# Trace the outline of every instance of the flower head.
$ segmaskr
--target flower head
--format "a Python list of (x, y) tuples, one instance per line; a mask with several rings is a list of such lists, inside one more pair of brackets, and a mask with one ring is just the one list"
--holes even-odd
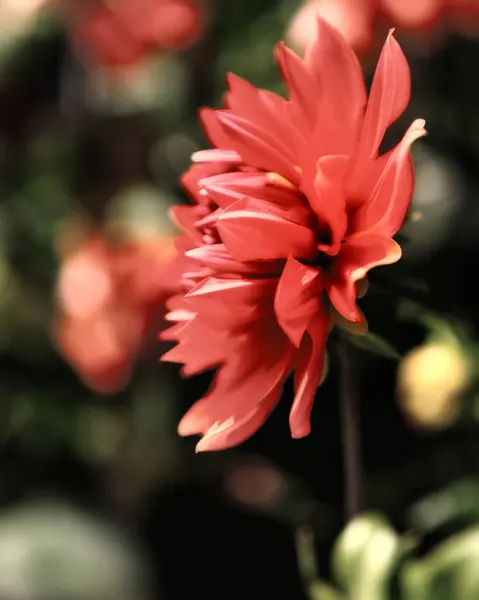
[(299, 55), (303, 56), (309, 44), (315, 40), (317, 30), (316, 23), (319, 16), (338, 29), (358, 54), (369, 50), (373, 42), (374, 21), (376, 10), (375, 3), (371, 0), (304, 0), (291, 19), (286, 36), (289, 44)]
[(171, 247), (171, 240), (113, 243), (98, 231), (91, 233), (72, 251), (67, 254), (61, 267), (57, 283), (57, 295), (59, 310), (53, 329), (55, 340), (61, 352), (89, 387), (100, 393), (114, 393), (124, 388), (129, 381), (135, 361), (144, 349), (149, 331), (158, 326), (164, 313), (165, 299), (172, 289), (165, 275)]
[(177, 208), (173, 215), (186, 233), (178, 242), (184, 263), (183, 283), (186, 294), (172, 298), (168, 320), (175, 322), (165, 337), (179, 342), (163, 359), (182, 363), (185, 376), (218, 366), (212, 390), (189, 410), (178, 427), (181, 435), (203, 434), (197, 450), (221, 449), (241, 443), (259, 428), (279, 400), (285, 379), (295, 372), (295, 396), (290, 415), (291, 436), (299, 438), (310, 433), (310, 413), (317, 388), (326, 374), (325, 348), (329, 332), (336, 323), (346, 325), (362, 333), (367, 325), (356, 301), (369, 269), (398, 261), (402, 251), (393, 238), (403, 223), (413, 192), (413, 174), (409, 146), (425, 133), (423, 120), (414, 121), (397, 147), (379, 156), (379, 147), (386, 129), (402, 114), (410, 98), (410, 76), (408, 64), (391, 31), (383, 48), (368, 100), (360, 67), (347, 41), (324, 20), (318, 20), (317, 38), (302, 60), (280, 42), (277, 49), (277, 59), (290, 99), (254, 87), (239, 77), (229, 75), (225, 110), (202, 110), (202, 122), (214, 149), (197, 153), (183, 181), (196, 206)]
[(197, 40), (203, 27), (203, 18), (198, 4), (193, 0), (109, 0), (94, 0), (90, 4), (80, 0), (57, 0), (59, 10), (70, 24), (74, 38), (81, 53), (97, 64), (105, 66), (127, 66), (135, 63), (153, 50), (170, 51), (182, 49), (189, 46)]

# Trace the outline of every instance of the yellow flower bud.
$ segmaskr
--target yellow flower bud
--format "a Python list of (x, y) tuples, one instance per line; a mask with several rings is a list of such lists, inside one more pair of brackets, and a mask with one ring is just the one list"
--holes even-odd
[(460, 413), (461, 395), (467, 387), (470, 375), (468, 362), (460, 348), (453, 344), (434, 342), (416, 348), (407, 354), (400, 364), (398, 374), (398, 396), (404, 413), (413, 424), (420, 427), (430, 429), (441, 429), (447, 427), (456, 421)]

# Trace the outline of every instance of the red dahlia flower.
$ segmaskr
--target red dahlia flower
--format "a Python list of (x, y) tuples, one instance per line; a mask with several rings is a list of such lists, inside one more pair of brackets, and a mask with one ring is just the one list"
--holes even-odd
[(177, 243), (183, 255), (183, 284), (187, 293), (171, 299), (168, 320), (176, 322), (164, 337), (180, 342), (162, 359), (182, 363), (185, 376), (218, 366), (212, 390), (189, 410), (179, 425), (180, 435), (203, 434), (197, 450), (221, 449), (241, 443), (260, 427), (280, 398), (283, 385), (290, 372), (295, 372), (295, 396), (290, 415), (291, 435), (297, 439), (310, 433), (310, 415), (315, 393), (326, 373), (325, 348), (330, 329), (339, 322), (364, 331), (367, 325), (355, 299), (369, 269), (398, 261), (402, 251), (393, 238), (403, 223), (413, 193), (413, 172), (409, 146), (425, 133), (423, 120), (415, 120), (397, 147), (380, 156), (377, 152), (386, 129), (402, 114), (410, 98), (410, 70), (401, 49), (390, 32), (380, 58), (368, 100), (358, 60), (344, 38), (325, 21), (319, 20), (317, 39), (303, 61), (281, 43), (277, 49), (277, 60), (290, 97), (288, 101), (230, 74), (225, 110), (203, 110), (203, 125), (215, 149), (194, 154), (194, 165), (182, 180), (197, 205), (177, 208), (173, 214), (186, 233)]

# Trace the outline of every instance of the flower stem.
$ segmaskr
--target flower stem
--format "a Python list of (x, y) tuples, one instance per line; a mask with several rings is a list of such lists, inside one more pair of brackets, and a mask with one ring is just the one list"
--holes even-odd
[(314, 587), (319, 579), (319, 575), (316, 560), (316, 553), (314, 541), (314, 534), (312, 530), (309, 526), (299, 526), (296, 530), (296, 534), (295, 538), (298, 570), (301, 578), (305, 595), (312, 600), (314, 597)]
[(340, 380), (339, 387), (341, 422), (341, 432), (345, 489), (345, 501), (346, 521), (352, 520), (361, 510), (362, 496), (361, 454), (360, 439), (360, 424), (356, 378), (352, 353), (353, 349), (346, 338), (341, 333), (338, 337), (338, 352), (340, 367)]

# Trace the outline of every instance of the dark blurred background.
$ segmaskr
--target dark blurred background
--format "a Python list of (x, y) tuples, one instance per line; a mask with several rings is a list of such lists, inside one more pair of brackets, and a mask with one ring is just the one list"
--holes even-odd
[(353, 351), (361, 424), (366, 507), (386, 514), (398, 531), (420, 533), (419, 555), (479, 519), (479, 369), (477, 276), (479, 265), (479, 78), (479, 8), (471, 2), (467, 9), (431, 2), (430, 12), (416, 14), (413, 3), (359, 2), (340, 0), (228, 0), (170, 0), (130, 0), (125, 14), (119, 0), (0, 0), (0, 599), (5, 600), (96, 600), (306, 598), (297, 564), (295, 540), (302, 528), (314, 531), (319, 575), (329, 580), (331, 548), (345, 521), (338, 387), (341, 379), (334, 358), (330, 377), (318, 393), (313, 415), (313, 434), (302, 440), (290, 440), (287, 424), (291, 390), (261, 431), (238, 449), (212, 454), (194, 454), (195, 440), (178, 438), (175, 428), (182, 414), (206, 390), (212, 375), (182, 380), (176, 367), (157, 362), (163, 348), (155, 335), (163, 327), (164, 303), (171, 285), (168, 263), (175, 230), (167, 218), (170, 205), (187, 200), (177, 183), (193, 152), (205, 146), (196, 111), (202, 105), (219, 106), (225, 88), (224, 75), (230, 70), (262, 87), (282, 91), (273, 56), (274, 43), (285, 38), (300, 54), (311, 35), (312, 11), (321, 13), (351, 38), (370, 80), (381, 42), (392, 24), (410, 62), (413, 76), (412, 102), (403, 118), (393, 126), (386, 143), (397, 140), (413, 117), (425, 117), (429, 136), (415, 147), (416, 191), (410, 216), (401, 236), (405, 259), (397, 266), (372, 274), (370, 292), (362, 302), (373, 334)]

